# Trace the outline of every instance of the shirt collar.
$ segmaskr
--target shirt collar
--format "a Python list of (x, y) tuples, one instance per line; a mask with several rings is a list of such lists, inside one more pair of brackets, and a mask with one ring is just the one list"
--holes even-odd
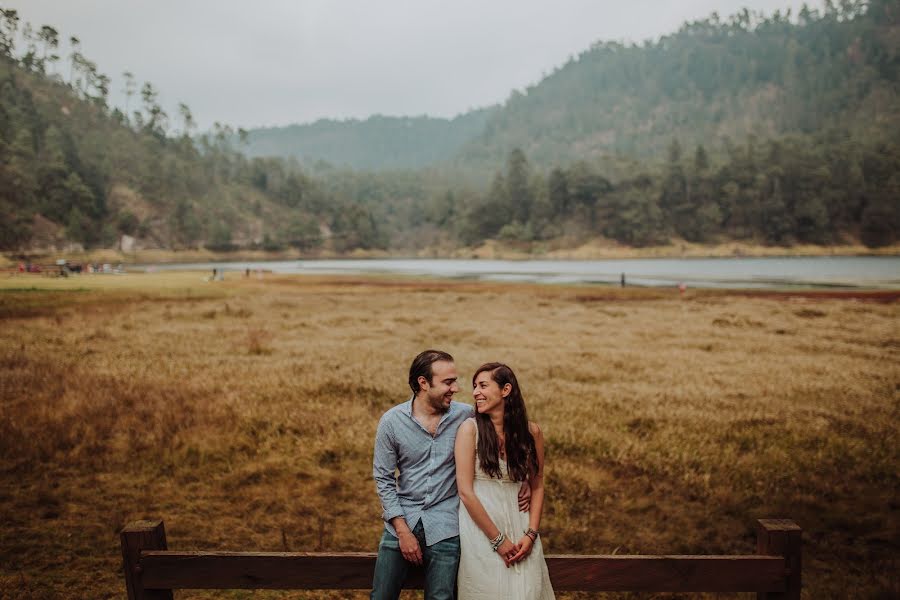
[[(442, 415), (436, 428), (435, 435), (440, 433), (442, 426), (455, 410), (456, 401), (452, 401), (447, 411)], [(414, 418), (412, 410), (413, 408), (413, 402), (416, 397), (414, 393), (408, 401), (401, 405), (401, 411), (418, 424), (418, 421)], [(420, 428), (421, 424), (419, 424)]]
[(412, 414), (413, 400), (415, 399), (415, 395), (413, 394), (408, 401), (401, 405), (401, 411), (408, 416), (412, 418)]

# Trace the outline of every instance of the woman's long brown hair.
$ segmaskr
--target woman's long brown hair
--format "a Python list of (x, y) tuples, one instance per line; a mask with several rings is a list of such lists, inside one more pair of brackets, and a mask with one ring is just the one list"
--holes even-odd
[[(492, 380), (502, 389), (508, 382), (512, 388), (510, 394), (504, 398), (504, 412), (503, 425), (506, 459), (510, 478), (515, 481), (524, 481), (538, 472), (538, 465), (534, 438), (529, 429), (527, 412), (518, 382), (511, 368), (502, 363), (492, 362), (480, 366), (473, 376), (473, 389), (478, 375), (483, 372), (490, 372)], [(476, 412), (475, 420), (478, 432), (477, 455), (482, 470), (491, 477), (502, 478), (499, 461), (499, 440), (489, 415)]]

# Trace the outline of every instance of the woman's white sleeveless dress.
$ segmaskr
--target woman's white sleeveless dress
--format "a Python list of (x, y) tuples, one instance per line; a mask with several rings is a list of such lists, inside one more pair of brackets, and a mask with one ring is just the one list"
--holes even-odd
[[(459, 522), (461, 555), (458, 576), (458, 600), (555, 600), (539, 536), (530, 554), (525, 560), (507, 568), (499, 554), (492, 550), (488, 538), (470, 517), (464, 505), (460, 501), (459, 512)], [(515, 545), (529, 526), (529, 514), (518, 511), (518, 493), (521, 483), (510, 480), (505, 460), (500, 459), (501, 479), (491, 478), (481, 470), (476, 456), (474, 491), (494, 523)]]

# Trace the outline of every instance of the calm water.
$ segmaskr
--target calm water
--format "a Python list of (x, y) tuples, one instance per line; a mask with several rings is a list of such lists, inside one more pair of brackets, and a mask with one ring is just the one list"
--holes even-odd
[(652, 286), (668, 286), (680, 283), (695, 287), (744, 288), (772, 288), (797, 286), (900, 289), (900, 257), (799, 257), (793, 258), (648, 259), (591, 260), (587, 261), (539, 260), (403, 259), (343, 260), (313, 260), (176, 264), (158, 265), (151, 267), (160, 270), (220, 270), (242, 272), (246, 269), (261, 269), (277, 273), (308, 274), (383, 274), (505, 281), (518, 281), (548, 283), (582, 283), (619, 284), (623, 272), (629, 285)]

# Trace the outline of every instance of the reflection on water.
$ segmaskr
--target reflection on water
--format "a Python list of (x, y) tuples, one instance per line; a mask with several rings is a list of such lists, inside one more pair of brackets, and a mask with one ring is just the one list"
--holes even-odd
[(798, 286), (833, 287), (900, 288), (900, 257), (799, 257), (793, 258), (648, 259), (627, 259), (582, 261), (538, 260), (404, 259), (269, 261), (156, 265), (159, 270), (209, 270), (240, 271), (261, 269), (278, 273), (309, 274), (388, 274), (507, 281), (550, 283), (591, 283), (619, 285), (623, 274), (628, 285), (647, 286), (670, 286), (682, 283), (696, 287), (741, 288), (768, 288)]

